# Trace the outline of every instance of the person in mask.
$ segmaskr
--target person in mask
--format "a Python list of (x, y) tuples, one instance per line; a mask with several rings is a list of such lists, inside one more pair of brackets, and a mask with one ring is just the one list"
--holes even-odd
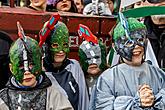
[[(45, 52), (45, 57), (43, 61), (44, 63), (43, 62), (46, 71), (46, 75), (51, 79), (52, 83), (53, 84), (57, 87), (58, 86), (60, 91), (65, 95), (67, 96), (74, 109), (75, 110), (87, 110), (89, 101), (87, 89), (85, 81), (84, 74), (77, 60), (68, 58), (69, 50), (69, 32), (67, 26), (62, 22), (58, 21), (54, 26), (54, 28), (52, 28), (51, 32), (45, 42), (46, 51)], [(45, 28), (44, 25), (43, 28), (44, 29)]]
[[(147, 38), (148, 37), (150, 41), (154, 52), (157, 59), (158, 63), (160, 67), (161, 68), (165, 68), (165, 41), (164, 37), (165, 39), (165, 15), (151, 15), (153, 16), (149, 16), (145, 18), (144, 22), (147, 28), (148, 34)], [(163, 0), (146, 0), (148, 7), (149, 6), (165, 6), (165, 1)]]
[[(85, 75), (85, 78), (87, 83), (89, 95), (91, 95), (91, 91), (99, 75), (107, 68), (106, 61), (106, 48), (102, 41), (97, 39), (97, 37), (93, 35), (87, 26), (80, 24), (79, 23), (79, 27), (78, 31), (80, 38), (84, 38), (84, 40), (79, 47), (78, 56), (79, 54), (80, 63)], [(86, 34), (82, 32), (86, 32), (91, 33), (89, 37), (85, 38)], [(96, 40), (96, 42), (94, 41), (89, 41), (88, 38), (92, 38)], [(87, 31), (82, 31), (85, 30)]]
[(53, 86), (52, 86), (51, 82), (46, 76), (42, 70), (41, 58), (42, 58), (41, 50), (38, 45), (37, 41), (29, 37), (25, 37), (23, 38), (19, 37), (12, 45), (9, 52), (10, 58), (10, 68), (12, 75), (12, 76), (9, 80), (5, 88), (0, 91), (0, 110), (22, 110), (26, 109), (31, 110), (73, 110), (73, 109), (70, 103), (66, 97), (60, 93), (60, 91)]
[(150, 110), (165, 109), (165, 83), (165, 72), (158, 68), (146, 62), (145, 61), (145, 53), (147, 40), (146, 39), (147, 31), (145, 25), (134, 18), (123, 19), (123, 15), (119, 22), (114, 28), (112, 32), (115, 48), (117, 52), (121, 57), (123, 61), (123, 63), (115, 66), (104, 71), (99, 77), (96, 84), (95, 88), (93, 88), (92, 95), (91, 101), (89, 110), (104, 110), (102, 109), (109, 110)]

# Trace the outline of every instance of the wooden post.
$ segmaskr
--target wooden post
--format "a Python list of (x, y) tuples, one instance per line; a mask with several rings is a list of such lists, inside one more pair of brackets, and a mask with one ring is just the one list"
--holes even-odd
[(14, 5), (14, 0), (10, 0), (10, 7), (12, 8), (16, 7)]

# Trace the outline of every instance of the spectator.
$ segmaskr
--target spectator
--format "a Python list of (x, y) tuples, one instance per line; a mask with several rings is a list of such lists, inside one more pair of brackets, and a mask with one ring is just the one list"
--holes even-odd
[(74, 4), (75, 4), (78, 11), (78, 13), (82, 13), (84, 8), (84, 5), (83, 0), (74, 0)]
[(7, 87), (1, 90), (0, 95), (0, 110), (20, 110), (24, 109), (33, 110), (62, 110), (73, 110), (73, 109), (66, 97), (61, 94), (60, 93), (54, 86), (51, 86), (51, 82), (41, 70), (42, 70), (41, 61), (41, 51), (38, 45), (37, 41), (33, 40), (32, 38), (26, 37), (23, 41), (21, 38), (17, 39), (10, 49), (10, 62), (11, 60), (10, 68), (12, 75), (11, 79), (8, 82)]
[(121, 56), (124, 63), (118, 65), (108, 69), (103, 73), (101, 75), (98, 79), (96, 86), (93, 90), (92, 92), (92, 96), (96, 96), (91, 99), (92, 103), (90, 107), (90, 110), (102, 110), (100, 109), (110, 110), (114, 109), (115, 110), (150, 110), (165, 109), (164, 99), (165, 99), (164, 95), (165, 91), (164, 92), (165, 84), (165, 73), (160, 69), (149, 64), (145, 62), (144, 61), (145, 56), (146, 40), (147, 31), (145, 25), (133, 18), (128, 18), (128, 25), (123, 25), (123, 22), (119, 22), (116, 26), (113, 31), (113, 37), (115, 44), (115, 48), (116, 50)]
[[(100, 74), (106, 69), (106, 48), (104, 44), (103, 44), (101, 40), (100, 40), (96, 42), (89, 42), (88, 39), (85, 39), (81, 44), (79, 47), (79, 53), (80, 63), (84, 72), (86, 81), (87, 83), (89, 95), (91, 95), (91, 91), (95, 82)], [(88, 27), (85, 26), (81, 24), (78, 26), (80, 27), (79, 30), (80, 32), (82, 28), (83, 29), (87, 31), (85, 32), (91, 33)], [(94, 40), (95, 38), (97, 39), (97, 37), (96, 37), (92, 34), (90, 36), (91, 39), (93, 36)], [(85, 35), (83, 34), (79, 34), (81, 38), (82, 37), (85, 38)]]
[(30, 4), (28, 7), (34, 10), (42, 11), (46, 11), (46, 4), (47, 0), (30, 0), (31, 3)]
[(85, 6), (84, 11), (83, 9), (83, 14), (88, 15), (88, 14), (93, 15), (112, 15), (114, 8), (114, 1), (112, 0), (102, 0), (96, 1), (98, 0), (92, 0), (92, 3), (89, 4)]
[(77, 14), (78, 11), (75, 4), (74, 5), (74, 1), (70, 0), (48, 0), (47, 3), (47, 11), (57, 11), (72, 12), (76, 12)]
[[(165, 16), (163, 15), (152, 15), (154, 16), (149, 16), (145, 18), (144, 22), (147, 27), (148, 33), (148, 37), (150, 41), (156, 57), (158, 61), (158, 63), (161, 68), (165, 68), (165, 51), (163, 51), (165, 48), (165, 38), (164, 40), (165, 36)], [(163, 0), (149, 0), (144, 2), (149, 2), (148, 5), (153, 6), (165, 6), (165, 1)]]
[(87, 110), (89, 101), (88, 96), (86, 85), (85, 81), (84, 74), (77, 60), (71, 59), (68, 58), (69, 50), (69, 34), (68, 29), (64, 23), (59, 21), (58, 21), (56, 25), (54, 26), (55, 28), (51, 30), (51, 34), (49, 35), (48, 39), (46, 39), (45, 45), (47, 46), (45, 54), (44, 62), (44, 66), (47, 72), (46, 71), (47, 76), (51, 79), (52, 83), (57, 87), (58, 86), (62, 93), (67, 96), (74, 109), (75, 110)]
[(10, 45), (11, 45), (12, 41), (9, 35), (6, 33), (2, 31), (0, 31), (0, 50), (1, 48), (0, 55), (0, 89), (4, 88), (8, 80), (10, 75), (9, 62), (9, 57), (8, 57)]

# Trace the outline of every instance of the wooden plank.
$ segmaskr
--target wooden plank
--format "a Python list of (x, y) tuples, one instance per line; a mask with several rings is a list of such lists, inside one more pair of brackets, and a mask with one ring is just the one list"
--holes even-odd
[[(45, 22), (47, 21), (54, 12), (49, 12), (37, 11), (24, 7), (25, 8), (18, 7), (12, 8), (4, 6), (2, 7), (0, 7), (0, 30), (6, 31), (8, 33), (13, 37), (10, 37), (14, 40), (16, 40), (18, 38), (17, 33), (17, 29), (16, 22), (19, 21), (24, 29), (26, 35), (27, 35), (36, 39), (38, 39), (38, 34), (44, 23)], [(110, 17), (90, 16), (85, 16), (81, 14), (65, 12), (61, 12), (59, 13), (61, 17), (60, 20), (64, 22), (67, 26), (69, 30), (70, 38), (70, 42), (71, 52), (69, 56), (70, 58), (74, 58), (78, 59), (78, 57), (77, 53), (79, 45), (81, 42), (81, 41), (78, 36), (77, 32), (78, 26), (80, 23), (85, 25), (89, 27), (93, 34), (95, 34), (98, 38), (102, 38), (102, 39), (107, 46), (108, 48), (111, 43), (111, 39), (108, 33), (115, 23), (116, 19), (112, 16)]]

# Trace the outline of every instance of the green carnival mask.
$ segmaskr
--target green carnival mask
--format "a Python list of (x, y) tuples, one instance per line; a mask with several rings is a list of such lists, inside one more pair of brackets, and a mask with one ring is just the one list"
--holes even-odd
[(132, 59), (133, 51), (136, 45), (138, 45), (144, 47), (145, 50), (146, 48), (146, 42), (147, 44), (146, 37), (146, 26), (142, 23), (137, 20), (138, 19), (132, 18), (125, 19), (127, 18), (123, 19), (125, 20), (121, 19), (120, 21), (116, 26), (113, 31), (113, 37), (115, 45), (115, 48), (118, 54), (122, 57), (128, 60), (128, 61), (132, 61)]
[(97, 64), (102, 71), (105, 70), (106, 66), (106, 48), (104, 44), (103, 46), (103, 44), (99, 39), (99, 44), (92, 44), (86, 41), (83, 41), (79, 48), (79, 54), (80, 62), (82, 66), (82, 68), (84, 72), (87, 72), (87, 70), (90, 64)]
[(64, 23), (60, 22), (58, 22), (55, 26), (55, 28), (50, 37), (50, 51), (54, 53), (53, 54), (57, 53), (61, 51), (64, 51), (67, 55), (69, 52), (69, 34), (68, 29)]
[(27, 58), (29, 71), (37, 77), (41, 74), (42, 68), (42, 62), (41, 64), (42, 59), (40, 58), (42, 58), (41, 51), (38, 45), (37, 41), (36, 41), (33, 39), (29, 37), (27, 37), (26, 44), (24, 44), (22, 40), (20, 38), (16, 40), (14, 44), (11, 46), (9, 54), (10, 56), (10, 60), (12, 65), (12, 69), (11, 70), (12, 74), (18, 82), (22, 83), (25, 70), (24, 66), (24, 62), (25, 62), (23, 59), (23, 52), (25, 48), (23, 47), (26, 47), (27, 54)]

